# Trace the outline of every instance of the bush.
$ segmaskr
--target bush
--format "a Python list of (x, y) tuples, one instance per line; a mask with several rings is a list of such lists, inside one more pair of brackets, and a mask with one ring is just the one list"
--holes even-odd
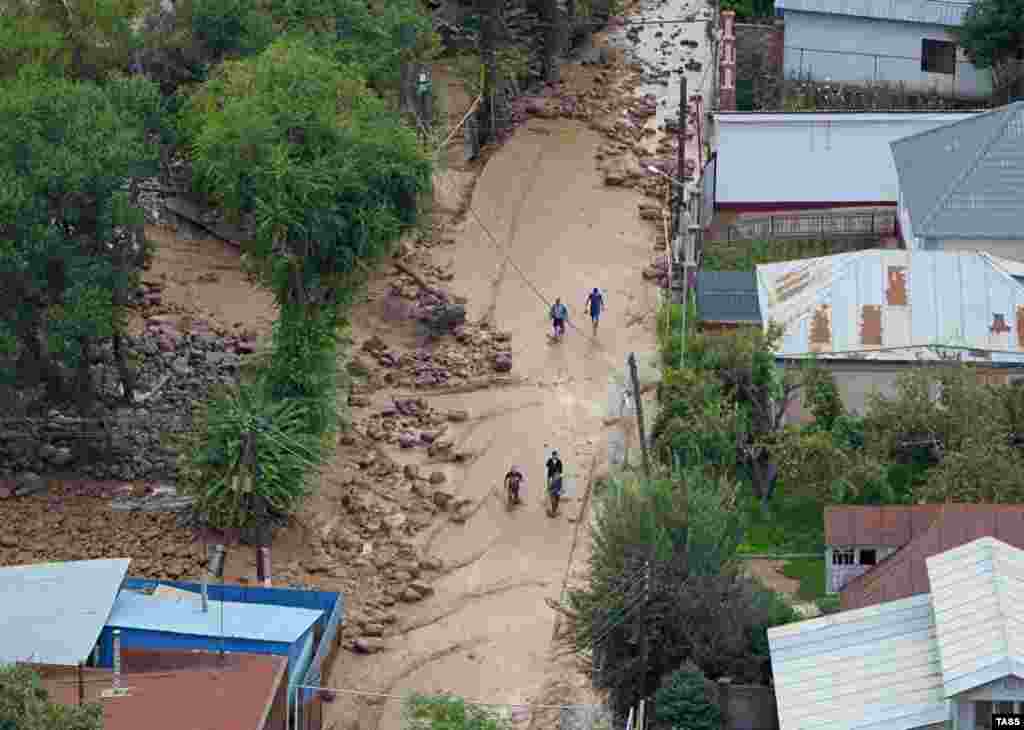
[(263, 50), (273, 39), (273, 28), (268, 18), (260, 10), (254, 0), (192, 0), (192, 29), (194, 37), (201, 41), (214, 61), (233, 55), (249, 55)]
[(453, 696), (428, 696), (414, 693), (405, 700), (403, 710), (404, 730), (510, 730), (512, 726), (510, 720), (500, 716), (491, 708), (475, 705), (469, 705), (461, 698)]
[(666, 677), (655, 695), (655, 721), (658, 727), (667, 730), (721, 730), (722, 714), (716, 702), (709, 699), (706, 684), (706, 676), (698, 669), (691, 666), (674, 672)]
[(102, 730), (104, 723), (104, 711), (101, 705), (94, 703), (77, 706), (68, 706), (52, 701), (46, 689), (42, 687), (38, 675), (28, 667), (15, 665), (0, 666), (0, 728), (15, 730)]

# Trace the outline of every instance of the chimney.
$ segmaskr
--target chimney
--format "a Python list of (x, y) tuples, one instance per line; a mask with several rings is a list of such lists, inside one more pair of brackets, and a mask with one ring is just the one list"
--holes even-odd
[(121, 691), (121, 648), (120, 629), (113, 629), (113, 687), (115, 694)]

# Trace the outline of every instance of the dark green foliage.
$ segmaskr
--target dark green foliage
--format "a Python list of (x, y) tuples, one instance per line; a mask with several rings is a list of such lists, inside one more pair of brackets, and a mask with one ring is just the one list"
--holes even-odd
[(656, 726), (665, 730), (721, 730), (722, 716), (719, 706), (708, 695), (705, 675), (696, 667), (687, 667), (676, 671), (667, 676), (655, 695), (655, 720)]
[(468, 705), (462, 698), (448, 695), (434, 696), (421, 695), (414, 693), (404, 701), (403, 711), (406, 730), (511, 730), (511, 722), (500, 716), (491, 708), (475, 705)]
[(0, 83), (0, 326), (8, 346), (16, 342), (16, 363), (6, 365), (8, 374), (27, 388), (44, 385), (48, 402), (75, 402), (82, 412), (88, 412), (95, 399), (90, 353), (122, 329), (123, 307), (147, 255), (147, 245), (142, 233), (143, 213), (131, 204), (129, 193), (121, 189), (127, 180), (156, 173), (156, 154), (145, 141), (145, 132), (160, 126), (160, 101), (156, 87), (141, 79), (115, 79), (102, 88), (94, 84), (47, 77), (31, 66), (14, 79)]
[(955, 30), (960, 45), (963, 46), (972, 62), (982, 68), (992, 68), (1008, 61), (1022, 61), (1021, 50), (1024, 46), (1024, 2), (1020, 0), (978, 0), (968, 8), (961, 26)]
[(753, 19), (769, 18), (775, 15), (774, 5), (773, 0), (723, 0), (721, 4), (721, 10), (733, 10), (736, 14), (737, 21), (741, 22)]
[(0, 728), (16, 730), (102, 730), (104, 726), (104, 711), (101, 705), (93, 703), (77, 706), (67, 706), (51, 700), (38, 675), (28, 667), (16, 665), (0, 666)]
[(751, 240), (735, 241), (711, 241), (705, 245), (702, 255), (702, 267), (708, 270), (730, 270), (753, 271), (756, 265), (797, 259), (823, 256), (877, 247), (878, 239), (837, 239), (833, 240), (809, 239)]
[(814, 418), (815, 425), (820, 429), (828, 431), (832, 430), (838, 418), (845, 412), (835, 379), (830, 371), (812, 362), (812, 366), (805, 370), (803, 381), (803, 397), (804, 405)]
[(271, 22), (258, 6), (256, 0), (191, 0), (191, 21), (193, 36), (203, 44), (211, 60), (217, 61), (227, 56), (238, 55), (249, 55), (260, 51), (271, 42), (274, 32)]

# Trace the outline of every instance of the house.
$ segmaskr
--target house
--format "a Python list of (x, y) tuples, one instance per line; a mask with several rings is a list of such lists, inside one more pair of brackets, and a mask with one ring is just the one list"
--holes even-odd
[[(898, 139), (970, 118), (975, 114), (937, 112), (927, 113), (905, 112), (869, 113), (849, 112), (827, 113), (810, 112), (782, 113), (738, 112), (716, 114), (719, 141), (714, 165), (706, 172), (703, 188), (713, 193), (715, 216), (712, 227), (719, 230), (746, 216), (784, 215), (850, 210), (868, 213), (863, 229), (888, 231), (895, 228), (896, 207), (899, 201), (899, 185), (890, 144)], [(822, 232), (812, 224), (804, 237), (815, 238)], [(872, 211), (880, 218), (869, 226)], [(826, 233), (842, 232), (827, 228)], [(773, 235), (754, 236), (770, 239)]]
[(962, 504), (939, 505), (930, 527), (869, 571), (849, 581), (841, 591), (841, 604), (844, 609), (861, 608), (929, 592), (929, 586), (926, 565), (927, 559), (979, 538), (992, 537), (1016, 548), (1024, 549), (1024, 505)]
[[(801, 368), (811, 357), (834, 374), (844, 405), (853, 412), (863, 412), (871, 393), (893, 394), (898, 377), (909, 369), (927, 364), (941, 365), (948, 357), (977, 363), (981, 374), (993, 383), (1011, 382), (1024, 375), (1024, 288), (1014, 275), (1019, 266), (984, 252), (907, 251), (874, 249), (756, 266), (760, 307), (766, 329), (772, 321), (785, 329), (776, 354), (782, 367)], [(790, 403), (787, 420), (807, 417), (798, 398)]]
[(20, 662), (73, 666), (87, 661), (106, 623), (127, 573), (131, 560), (124, 558), (16, 566), (0, 568), (0, 664)]
[(899, 212), (901, 234), (908, 250), (968, 251), (983, 250), (1004, 258), (1024, 262), (1024, 100), (1007, 106), (893, 141), (891, 145), (899, 182)]
[(762, 323), (757, 293), (756, 277), (754, 272), (730, 271), (713, 271), (701, 270), (696, 272), (695, 298), (700, 331), (711, 332), (735, 329), (744, 326), (760, 327)]
[(103, 709), (105, 730), (182, 730), (288, 730), (286, 657), (231, 653), (222, 657), (214, 653), (124, 650), (121, 657), (121, 672), (118, 684), (123, 692), (113, 693), (114, 681), (113, 672), (107, 669), (34, 666), (52, 700), (68, 706), (82, 702), (99, 703)]
[(826, 589), (829, 594), (837, 594), (853, 579), (870, 571), (931, 527), (943, 505), (884, 506), (859, 506), (841, 505), (826, 507), (824, 512)]
[(784, 73), (786, 77), (850, 83), (902, 83), (909, 91), (932, 91), (949, 98), (984, 99), (992, 93), (991, 72), (974, 67), (957, 44), (954, 30), (961, 25), (970, 2), (923, 0), (888, 0), (881, 2), (866, 0), (776, 0), (775, 7), (784, 20)]
[(964, 730), (985, 727), (993, 712), (1019, 712), (1024, 695), (1024, 648), (1019, 640), (1017, 605), (1024, 592), (1024, 551), (992, 537), (983, 537), (925, 559), (928, 593), (767, 629), (780, 730), (805, 730), (828, 727), (832, 730), (903, 730), (942, 726)]

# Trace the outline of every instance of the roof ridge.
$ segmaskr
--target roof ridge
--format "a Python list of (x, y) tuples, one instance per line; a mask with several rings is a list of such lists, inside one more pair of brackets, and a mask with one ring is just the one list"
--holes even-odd
[[(976, 170), (981, 161), (998, 140), (1005, 134), (1011, 120), (1021, 110), (1015, 109), (1016, 102), (994, 111), (1002, 113), (1004, 117), (988, 140), (983, 142), (973, 160), (956, 176), (930, 212), (923, 218), (918, 228), (918, 233), (924, 235), (926, 227), (935, 217), (965, 180)], [(979, 117), (974, 117), (964, 121), (972, 121)], [(947, 129), (958, 123), (939, 129)]]

